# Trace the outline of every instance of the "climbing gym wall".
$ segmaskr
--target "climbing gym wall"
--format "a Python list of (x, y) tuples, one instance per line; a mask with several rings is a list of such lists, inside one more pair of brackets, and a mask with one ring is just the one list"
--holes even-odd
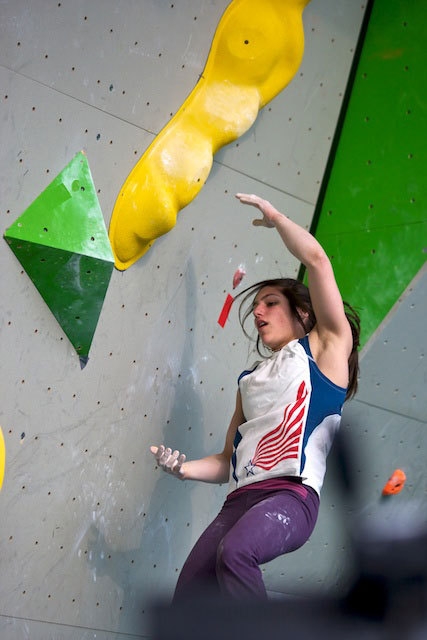
[[(350, 438), (357, 458), (355, 462), (355, 495), (344, 497), (337, 488), (338, 478), (330, 473), (324, 489), (328, 497), (328, 508), (323, 510), (318, 534), (324, 526), (323, 540), (338, 551), (329, 566), (330, 578), (335, 573), (342, 585), (344, 559), (349, 550), (348, 535), (343, 538), (336, 506), (345, 504), (349, 525), (356, 529), (361, 522), (384, 542), (396, 535), (393, 523), (402, 522), (412, 513), (401, 539), (410, 539), (427, 526), (425, 461), (427, 400), (426, 394), (425, 331), (427, 272), (427, 221), (425, 172), (427, 139), (427, 91), (423, 77), (427, 56), (423, 41), (424, 7), (416, 3), (374, 1), (368, 7), (366, 31), (337, 129), (315, 212), (312, 229), (330, 255), (343, 295), (357, 307), (362, 317), (362, 342), (364, 346), (358, 395), (344, 408), (342, 432)], [(407, 481), (398, 496), (382, 497), (381, 491), (396, 468), (404, 472)], [(384, 580), (398, 569), (411, 585), (410, 550), (406, 567), (395, 557)], [(323, 519), (328, 512), (331, 519), (327, 523)], [(400, 616), (397, 606), (393, 615)]]
[[(0, 422), (5, 440), (6, 466), (2, 490), (0, 631), (2, 639), (95, 638), (149, 637), (149, 604), (154, 596), (169, 597), (189, 549), (222, 502), (227, 488), (178, 482), (157, 470), (148, 446), (165, 441), (196, 458), (221, 448), (234, 403), (237, 374), (255, 358), (238, 325), (235, 308), (223, 328), (217, 321), (237, 269), (245, 270), (242, 286), (269, 276), (297, 274), (299, 267), (271, 232), (251, 227), (253, 212), (233, 199), (236, 191), (259, 192), (307, 228), (311, 225), (367, 6), (347, 0), (312, 0), (304, 10), (305, 49), (302, 63), (290, 84), (265, 106), (248, 132), (216, 153), (210, 175), (197, 197), (179, 213), (176, 226), (125, 272), (113, 271), (85, 363), (5, 240), (1, 252), (1, 387)], [(176, 2), (118, 0), (71, 1), (5, 0), (0, 7), (0, 104), (2, 125), (0, 211), (2, 234), (7, 231), (81, 150), (85, 156), (107, 230), (120, 187), (141, 156), (191, 93), (203, 71), (214, 32), (229, 1), (183, 0)], [(288, 595), (315, 588), (329, 591), (342, 585), (347, 549), (332, 482), (328, 480), (319, 527), (304, 551), (263, 569), (269, 591)], [(345, 424), (372, 426), (371, 399), (362, 397)], [(414, 309), (400, 306), (388, 327), (397, 333), (409, 313), (413, 321), (419, 311), (415, 289), (404, 301), (413, 300)], [(418, 407), (409, 419), (422, 421)], [(377, 475), (390, 468), (387, 457)], [(399, 409), (402, 392), (394, 395)]]
[(363, 343), (367, 341), (427, 260), (427, 231), (425, 166), (427, 142), (426, 115), (427, 90), (423, 79), (427, 55), (421, 44), (424, 32), (425, 8), (414, 3), (376, 1), (373, 5), (351, 91), (338, 132), (315, 215), (316, 235), (330, 255), (336, 272), (342, 281), (342, 293), (361, 310), (363, 322)]

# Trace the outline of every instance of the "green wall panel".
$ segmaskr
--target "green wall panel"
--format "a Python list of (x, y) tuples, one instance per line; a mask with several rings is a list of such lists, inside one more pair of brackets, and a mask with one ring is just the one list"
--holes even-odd
[(427, 85), (425, 81), (425, 70), (427, 63), (427, 49), (425, 45), (425, 19), (427, 15), (427, 4), (402, 0), (375, 0), (371, 5), (369, 18), (346, 104), (336, 138), (312, 230), (330, 255), (343, 296), (360, 309), (363, 327), (362, 344), (367, 341), (427, 259), (427, 180)]

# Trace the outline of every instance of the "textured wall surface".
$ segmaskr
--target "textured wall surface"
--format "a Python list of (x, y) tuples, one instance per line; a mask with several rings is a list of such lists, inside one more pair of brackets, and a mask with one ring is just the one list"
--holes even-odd
[[(0, 526), (0, 634), (3, 639), (119, 639), (149, 636), (149, 601), (156, 594), (170, 595), (179, 570), (191, 546), (224, 499), (225, 487), (180, 483), (156, 470), (148, 446), (165, 440), (194, 458), (220, 449), (233, 407), (237, 375), (253, 357), (233, 310), (224, 330), (216, 322), (237, 266), (246, 266), (245, 284), (269, 276), (297, 274), (299, 267), (270, 232), (251, 227), (252, 210), (242, 208), (232, 196), (237, 191), (260, 192), (306, 227), (310, 227), (366, 6), (351, 0), (312, 0), (304, 12), (306, 47), (302, 67), (290, 86), (264, 109), (249, 133), (217, 154), (209, 180), (195, 201), (180, 213), (176, 227), (126, 273), (113, 272), (86, 367), (81, 370), (77, 354), (5, 242), (0, 251), (1, 389), (0, 419), (6, 442), (7, 466), (0, 502), (3, 515)], [(107, 226), (116, 195), (133, 165), (192, 89), (205, 62), (214, 29), (228, 2), (224, 0), (135, 1), (7, 0), (0, 5), (0, 114), (2, 141), (0, 148), (0, 217), (2, 234), (80, 149), (85, 150)], [(303, 550), (264, 568), (268, 589), (281, 593), (295, 593), (305, 589), (335, 590), (345, 583), (348, 548), (332, 476), (327, 480), (318, 530)], [(352, 402), (348, 423), (372, 435), (371, 425), (381, 424), (375, 436), (386, 442), (388, 451), (411, 452), (400, 432), (425, 424), (425, 410), (405, 390), (405, 368), (395, 369), (397, 381), (372, 368), (358, 401)], [(415, 289), (397, 309), (386, 329), (391, 332), (386, 344), (379, 334), (369, 353), (393, 359), (404, 346), (409, 368), (418, 362), (418, 380), (425, 380), (425, 369), (416, 336), (426, 312)], [(369, 500), (374, 501), (392, 458), (376, 461), (368, 487)], [(407, 343), (399, 339), (409, 316), (413, 326)], [(385, 391), (382, 401), (372, 400), (373, 383)], [(390, 410), (389, 395), (395, 399), (396, 409)]]

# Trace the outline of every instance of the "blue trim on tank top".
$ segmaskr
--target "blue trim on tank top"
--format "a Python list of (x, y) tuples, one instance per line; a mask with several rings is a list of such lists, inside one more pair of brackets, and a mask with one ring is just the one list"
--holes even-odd
[(317, 375), (325, 382), (338, 391), (347, 392), (347, 388), (342, 386), (338, 385), (328, 378), (319, 368), (312, 355), (309, 343), (309, 333), (298, 341), (301, 344), (310, 360), (313, 368)]

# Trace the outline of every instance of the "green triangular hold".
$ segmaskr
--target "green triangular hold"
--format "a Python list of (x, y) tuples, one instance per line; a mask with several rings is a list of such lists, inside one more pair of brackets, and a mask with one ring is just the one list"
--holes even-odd
[(83, 365), (87, 362), (88, 354), (114, 266), (114, 259), (86, 156), (81, 151), (6, 231), (4, 237), (54, 315), (77, 352)]

